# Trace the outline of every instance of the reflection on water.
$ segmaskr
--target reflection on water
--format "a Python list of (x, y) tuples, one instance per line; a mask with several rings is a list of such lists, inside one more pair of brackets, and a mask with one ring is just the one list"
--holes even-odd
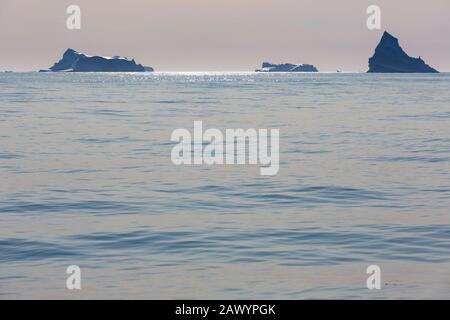
[[(450, 75), (281, 74), (225, 73), (155, 73), (146, 74), (0, 74), (0, 266), (0, 297), (135, 298), (414, 298), (427, 297), (448, 298), (450, 294), (450, 219), (448, 212), (450, 203)], [(280, 171), (276, 177), (261, 177), (258, 166), (174, 166), (170, 160), (170, 133), (179, 127), (192, 130), (194, 120), (202, 120), (206, 128), (280, 128)], [(65, 289), (66, 266), (79, 264), (83, 271), (83, 293), (69, 292)], [(366, 268), (370, 264), (380, 265), (383, 273), (383, 291), (371, 292), (365, 288)]]

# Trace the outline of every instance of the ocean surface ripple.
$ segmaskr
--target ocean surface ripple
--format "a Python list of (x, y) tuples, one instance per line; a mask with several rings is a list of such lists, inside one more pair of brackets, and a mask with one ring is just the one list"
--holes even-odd
[[(426, 75), (204, 73), (96, 74), (62, 74), (8, 73), (0, 75), (0, 297), (45, 298), (274, 298), (450, 298), (450, 74)], [(204, 129), (273, 128), (280, 130), (280, 172), (274, 177), (261, 177), (258, 166), (174, 166), (170, 157), (173, 145), (169, 138), (173, 130), (183, 127), (193, 132), (193, 122), (202, 120)], [(74, 296), (65, 289), (66, 267), (75, 264), (83, 269), (83, 296)], [(384, 290), (374, 293), (365, 288), (366, 268), (373, 263), (383, 269)]]

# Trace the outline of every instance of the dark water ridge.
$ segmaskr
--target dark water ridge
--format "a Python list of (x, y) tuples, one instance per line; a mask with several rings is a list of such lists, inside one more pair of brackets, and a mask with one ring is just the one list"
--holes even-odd
[[(203, 263), (213, 260), (218, 264), (249, 263), (258, 263), (271, 262), (277, 265), (308, 266), (391, 260), (409, 262), (450, 262), (450, 225), (437, 225), (406, 227), (395, 225), (371, 225), (369, 226), (355, 226), (351, 232), (342, 227), (291, 229), (276, 230), (268, 228), (248, 231), (231, 228), (199, 229), (188, 231), (163, 231), (143, 229), (129, 232), (81, 234), (69, 236), (59, 239), (54, 243), (15, 238), (0, 240), (0, 246), (2, 253), (0, 263), (27, 261), (36, 261), (56, 259), (80, 259), (85, 263), (91, 259), (102, 259), (113, 262), (116, 258), (139, 257), (143, 261), (154, 262), (176, 265)], [(152, 261), (154, 256), (158, 257), (157, 261)], [(164, 256), (170, 257), (165, 262)]]

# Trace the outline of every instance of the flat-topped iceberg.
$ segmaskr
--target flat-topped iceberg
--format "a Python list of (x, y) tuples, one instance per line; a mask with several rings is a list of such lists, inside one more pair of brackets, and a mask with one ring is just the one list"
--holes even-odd
[(438, 71), (428, 65), (420, 58), (414, 58), (405, 53), (403, 49), (400, 47), (398, 39), (387, 32), (384, 33), (381, 40), (377, 47), (376, 47), (374, 55), (369, 60), (369, 73), (438, 73)]
[(72, 49), (67, 49), (64, 54), (61, 60), (56, 63), (48, 70), (40, 70), (40, 72), (150, 72), (154, 71), (153, 68), (144, 66), (136, 63), (134, 59), (130, 59), (120, 56), (107, 57), (97, 56), (89, 56), (78, 52)]
[(261, 69), (254, 70), (257, 72), (318, 72), (318, 70), (315, 66), (308, 64), (299, 64), (299, 65), (287, 63), (283, 64), (273, 64), (266, 62), (264, 62)]

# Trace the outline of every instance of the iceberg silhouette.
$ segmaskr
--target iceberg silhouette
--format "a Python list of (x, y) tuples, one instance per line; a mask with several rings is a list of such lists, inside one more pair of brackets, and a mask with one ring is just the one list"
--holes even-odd
[(288, 63), (282, 64), (273, 64), (266, 62), (264, 62), (261, 69), (254, 70), (257, 72), (318, 72), (317, 68), (315, 66), (308, 64), (303, 64), (297, 65)]
[(40, 70), (40, 72), (150, 72), (154, 71), (153, 68), (144, 66), (136, 63), (134, 59), (131, 60), (125, 57), (117, 56), (110, 57), (94, 56), (89, 56), (78, 52), (70, 48), (65, 51), (61, 60), (60, 60), (47, 70)]
[(420, 58), (414, 58), (405, 53), (399, 44), (398, 39), (392, 36), (392, 35), (385, 31), (380, 42), (376, 48), (373, 56), (369, 60), (369, 73), (438, 73), (438, 71), (428, 65)]

